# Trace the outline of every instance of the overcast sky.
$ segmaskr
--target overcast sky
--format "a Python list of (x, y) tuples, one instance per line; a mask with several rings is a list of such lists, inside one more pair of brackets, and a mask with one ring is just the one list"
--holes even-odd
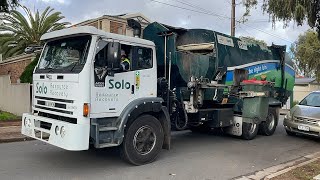
[[(59, 11), (66, 17), (65, 21), (76, 23), (104, 15), (115, 15), (127, 13), (133, 13), (140, 12), (153, 21), (157, 21), (165, 24), (187, 28), (205, 28), (221, 32), (226, 34), (230, 34), (230, 22), (231, 0), (199, 0), (195, 1), (189, 0), (156, 0), (158, 1), (180, 7), (202, 12), (209, 12), (210, 15), (169, 6), (167, 5), (158, 3), (151, 0), (21, 0), (21, 3), (31, 9), (36, 9), (43, 10), (45, 7), (50, 6)], [(245, 24), (236, 24), (236, 36), (249, 36), (266, 41), (269, 46), (272, 42), (276, 44), (284, 44), (289, 45), (297, 39), (298, 35), (309, 29), (306, 25), (298, 27), (292, 22), (290, 26), (284, 29), (282, 22), (277, 22), (274, 29), (267, 14), (263, 14), (260, 3), (257, 8), (252, 11), (250, 16)], [(242, 15), (244, 11), (244, 7), (240, 4), (243, 0), (236, 0), (238, 4), (236, 8), (236, 19), (238, 20)], [(199, 8), (194, 8), (181, 3), (180, 2), (188, 3), (196, 6)]]

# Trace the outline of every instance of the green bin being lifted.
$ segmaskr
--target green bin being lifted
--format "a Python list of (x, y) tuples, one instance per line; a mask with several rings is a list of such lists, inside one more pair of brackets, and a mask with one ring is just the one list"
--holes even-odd
[(272, 85), (273, 84), (267, 81), (251, 80), (244, 80), (241, 84), (243, 88), (243, 89), (240, 93), (240, 95), (243, 99), (242, 117), (244, 122), (246, 122), (250, 123), (254, 121), (254, 122), (259, 123), (267, 118), (268, 113), (269, 99), (268, 99)]

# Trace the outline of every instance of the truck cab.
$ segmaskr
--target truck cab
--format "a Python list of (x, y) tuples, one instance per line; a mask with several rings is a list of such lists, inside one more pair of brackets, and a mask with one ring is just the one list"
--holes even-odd
[[(162, 106), (163, 99), (157, 97), (157, 66), (154, 42), (133, 37), (128, 37), (104, 32), (92, 27), (79, 27), (61, 30), (45, 34), (41, 39), (45, 44), (40, 57), (39, 62), (34, 71), (33, 78), (33, 93), (32, 112), (23, 114), (22, 134), (71, 151), (88, 150), (90, 144), (97, 148), (116, 146), (120, 145), (124, 138), (130, 138), (124, 136), (128, 124), (132, 124), (133, 119), (142, 118), (142, 122), (150, 118), (151, 125), (147, 123), (134, 124), (135, 129), (131, 138), (136, 144), (130, 148), (138, 148), (136, 156), (151, 153), (154, 149), (158, 151), (163, 147), (168, 149), (170, 141), (169, 134), (170, 125), (166, 108)], [(121, 66), (121, 51), (124, 52), (129, 63), (129, 68), (124, 70)], [(138, 160), (128, 160), (135, 164), (145, 163), (155, 158)], [(124, 156), (129, 156), (127, 152), (123, 152)], [(150, 144), (143, 147), (142, 143)], [(152, 132), (157, 128), (156, 133)]]

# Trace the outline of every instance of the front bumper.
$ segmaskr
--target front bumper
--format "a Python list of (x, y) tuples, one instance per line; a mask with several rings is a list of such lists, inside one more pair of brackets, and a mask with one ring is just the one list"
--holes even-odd
[[(34, 138), (64, 149), (74, 151), (87, 150), (89, 147), (89, 134), (90, 130), (89, 125), (78, 124), (74, 124), (66, 122), (34, 115), (30, 113), (24, 113), (22, 119), (22, 126), (21, 133), (26, 136)], [(62, 126), (64, 129), (63, 133), (61, 133)], [(57, 132), (56, 129), (60, 129)]]
[[(306, 135), (310, 136), (319, 137), (320, 137), (320, 126), (313, 125), (302, 123), (295, 122), (286, 118), (285, 117), (283, 124), (286, 130), (294, 133)], [(298, 127), (299, 125), (308, 126), (310, 131), (303, 131), (298, 129)]]

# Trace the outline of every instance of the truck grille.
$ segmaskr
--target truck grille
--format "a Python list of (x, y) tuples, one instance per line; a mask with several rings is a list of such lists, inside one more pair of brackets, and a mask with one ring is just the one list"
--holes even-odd
[(312, 125), (319, 126), (320, 119), (319, 121), (319, 119), (315, 119), (307, 117), (295, 116), (294, 117), (294, 121), (298, 123), (310, 124)]
[(44, 110), (52, 112), (56, 112), (69, 115), (73, 115), (73, 112), (67, 110), (67, 104), (73, 105), (72, 104), (75, 102), (72, 100), (62, 99), (43, 97), (39, 96), (35, 96), (35, 108), (39, 109), (40, 110)]
[(77, 124), (77, 119), (75, 118), (66, 117), (52, 114), (43, 112), (38, 112), (39, 117), (40, 116), (49, 118), (54, 119), (60, 121), (68, 122), (73, 124)]

